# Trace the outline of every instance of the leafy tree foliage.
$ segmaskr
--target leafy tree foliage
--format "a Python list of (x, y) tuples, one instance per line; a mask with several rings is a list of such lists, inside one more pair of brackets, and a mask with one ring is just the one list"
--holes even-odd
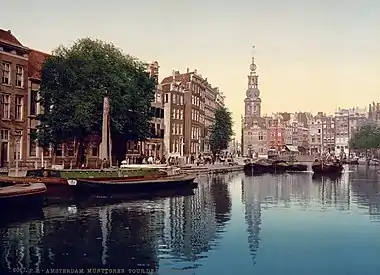
[(152, 115), (150, 111), (151, 102), (154, 98), (155, 82), (145, 70), (145, 65), (137, 59), (125, 54), (113, 45), (102, 41), (85, 38), (77, 41), (70, 47), (59, 46), (52, 56), (47, 59), (43, 65), (41, 73), (40, 101), (45, 111), (36, 118), (40, 121), (37, 137), (39, 146), (46, 148), (50, 145), (56, 146), (62, 143), (75, 140), (79, 143), (78, 163), (79, 158), (83, 159), (85, 141), (91, 136), (97, 135), (101, 136), (102, 117), (104, 96), (108, 93), (110, 100), (111, 132), (113, 143), (113, 153), (119, 161), (125, 158), (126, 140), (139, 140), (147, 138), (150, 134), (149, 121)]
[(221, 107), (216, 110), (215, 115), (215, 119), (211, 129), (210, 144), (211, 150), (214, 155), (220, 153), (220, 151), (228, 148), (228, 143), (230, 142), (231, 138), (234, 134), (232, 129), (233, 123), (231, 114), (226, 107)]
[(380, 129), (378, 126), (374, 125), (366, 125), (362, 127), (361, 127), (353, 136), (350, 140), (350, 147), (357, 149), (365, 149), (365, 150), (378, 148), (380, 145)]

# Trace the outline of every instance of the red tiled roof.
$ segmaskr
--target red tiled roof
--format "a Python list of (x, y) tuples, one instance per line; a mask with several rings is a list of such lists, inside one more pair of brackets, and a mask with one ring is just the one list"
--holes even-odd
[[(189, 73), (185, 73), (181, 74), (179, 73), (175, 75), (175, 80), (178, 82), (186, 83), (190, 81), (190, 76), (195, 73), (193, 72), (187, 72)], [(161, 82), (161, 84), (165, 84), (173, 82), (173, 76), (168, 76), (170, 77), (165, 77)]]
[(28, 69), (28, 77), (34, 79), (39, 80), (41, 76), (41, 70), (43, 62), (50, 56), (49, 54), (45, 53), (35, 50), (31, 49), (30, 54), (29, 52)]
[(23, 47), (23, 46), (16, 37), (12, 34), (10, 30), (6, 31), (7, 30), (0, 29), (0, 40), (14, 45)]

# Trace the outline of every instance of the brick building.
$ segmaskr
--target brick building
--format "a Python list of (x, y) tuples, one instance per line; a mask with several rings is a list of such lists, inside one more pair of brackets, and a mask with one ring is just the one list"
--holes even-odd
[(281, 116), (280, 115), (276, 115), (272, 118), (274, 119), (269, 120), (267, 127), (267, 134), (268, 148), (271, 149), (275, 149), (279, 151), (281, 151), (284, 147), (286, 145), (285, 140), (286, 142), (286, 126)]
[(30, 50), (21, 44), (19, 40), (10, 31), (0, 30), (0, 53), (1, 75), (0, 91), (1, 95), (1, 102), (0, 111), (1, 115), (0, 128), (0, 167), (14, 167), (16, 158), (21, 162), (26, 161), (27, 155), (28, 126), (27, 122), (28, 106), (28, 55)]
[(179, 157), (184, 155), (184, 97), (186, 90), (185, 85), (180, 82), (182, 81), (176, 81), (175, 77), (173, 76), (170, 81), (163, 81), (161, 85), (163, 94), (164, 106), (164, 126), (165, 124), (164, 142), (165, 150), (164, 155), (167, 157)]
[[(178, 71), (173, 71), (173, 75), (164, 78), (161, 83), (163, 90), (166, 85), (174, 82), (178, 85), (180, 84), (183, 88), (183, 126), (183, 156), (196, 156), (204, 151), (205, 137), (205, 96), (206, 90), (209, 84), (205, 78), (198, 74), (195, 69), (192, 73), (187, 68), (187, 72), (182, 74)], [(177, 104), (173, 101), (178, 99), (172, 97), (173, 92), (165, 88), (164, 95), (173, 98), (171, 104)], [(172, 112), (172, 117), (178, 117), (173, 112), (177, 112), (173, 108)], [(165, 128), (170, 127), (165, 124)], [(169, 140), (173, 140), (171, 137)], [(180, 123), (179, 119), (178, 123)]]
[[(215, 112), (218, 107), (222, 107), (223, 101), (220, 100), (220, 95), (218, 88), (214, 88), (209, 85), (206, 87), (205, 96), (205, 133), (204, 152), (207, 153), (211, 153), (211, 149), (209, 144), (212, 127), (213, 124), (215, 119)], [(217, 102), (218, 97), (219, 99)]]

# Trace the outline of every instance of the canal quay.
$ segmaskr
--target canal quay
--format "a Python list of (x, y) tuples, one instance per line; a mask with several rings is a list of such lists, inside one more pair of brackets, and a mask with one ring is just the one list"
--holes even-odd
[(347, 169), (340, 179), (320, 178), (314, 180), (311, 173), (268, 175), (247, 177), (241, 172), (219, 175), (205, 175), (198, 178), (199, 187), (190, 194), (114, 203), (59, 204), (47, 206), (39, 216), (4, 222), (0, 226), (0, 245), (1, 265), (0, 274), (22, 274), (86, 272), (96, 274), (198, 274), (206, 275), (213, 274), (282, 274), (332, 275), (355, 274), (377, 275), (380, 271), (380, 176), (375, 169), (360, 166)]

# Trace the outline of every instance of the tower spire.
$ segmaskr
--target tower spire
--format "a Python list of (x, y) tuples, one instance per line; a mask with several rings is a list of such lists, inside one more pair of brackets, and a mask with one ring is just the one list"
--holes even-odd
[(248, 88), (253, 88), (257, 89), (258, 87), (258, 76), (256, 73), (257, 66), (255, 62), (254, 53), (254, 51), (256, 47), (255, 45), (252, 45), (252, 60), (250, 66), (250, 72), (248, 76)]

